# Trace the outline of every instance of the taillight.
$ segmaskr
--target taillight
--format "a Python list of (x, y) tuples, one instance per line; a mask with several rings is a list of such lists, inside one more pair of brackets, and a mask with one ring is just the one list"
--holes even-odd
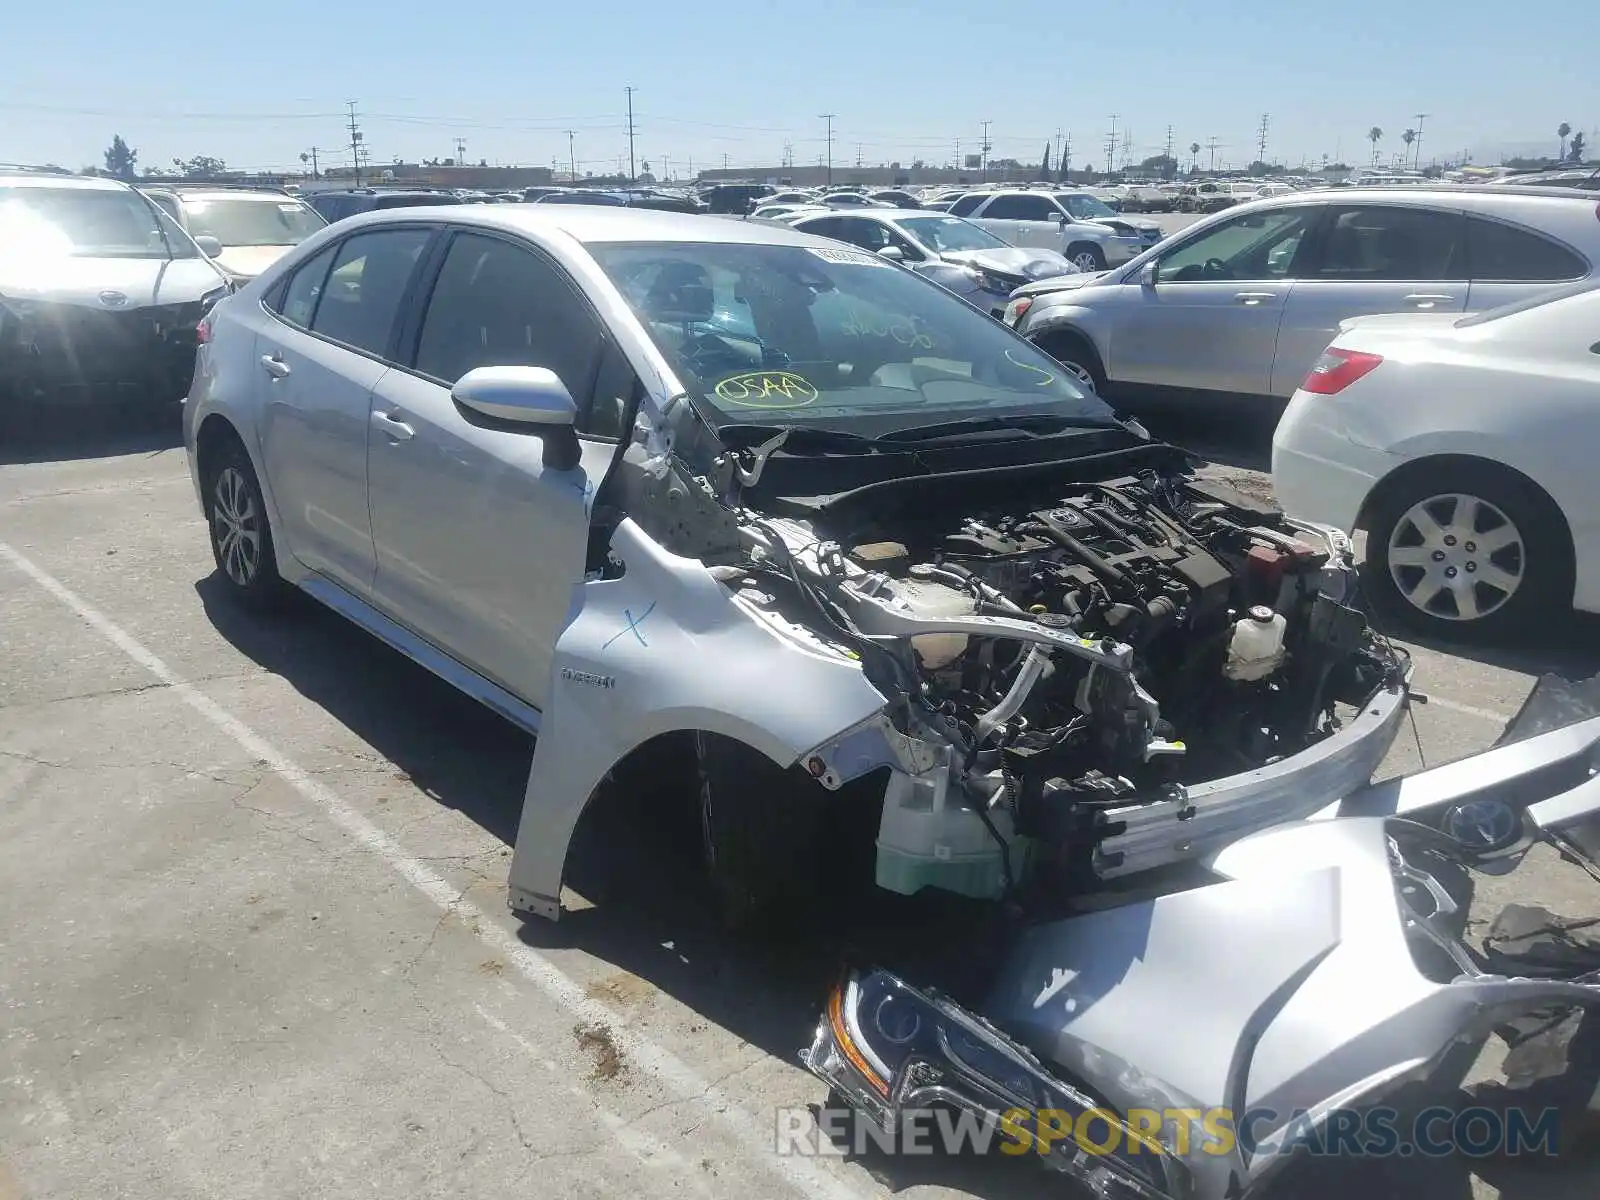
[(1010, 301), (1005, 309), (1004, 322), (1008, 325), (1015, 326), (1033, 305), (1034, 301), (1029, 297), (1020, 297)]
[(1329, 347), (1317, 360), (1301, 385), (1301, 389), (1314, 394), (1329, 395), (1337, 394), (1379, 366), (1384, 361), (1380, 355)]
[(196, 334), (197, 344), (204, 345), (209, 343), (211, 336), (211, 321), (208, 316), (199, 321), (196, 327)]

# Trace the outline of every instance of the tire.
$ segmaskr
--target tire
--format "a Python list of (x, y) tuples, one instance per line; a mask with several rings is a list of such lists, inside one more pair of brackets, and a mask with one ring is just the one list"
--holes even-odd
[(1420, 463), (1381, 485), (1366, 513), (1367, 545), (1362, 571), (1362, 587), (1373, 603), (1418, 633), (1442, 640), (1497, 639), (1547, 626), (1552, 617), (1569, 614), (1573, 585), (1573, 556), (1567, 524), (1558, 507), (1530, 481), (1495, 463), (1472, 459), (1446, 459)]
[(1092, 243), (1074, 243), (1068, 247), (1065, 256), (1082, 272), (1098, 272), (1106, 269), (1106, 260), (1102, 248)]
[(697, 733), (696, 744), (704, 855), (715, 903), (724, 926), (736, 934), (751, 935), (786, 929), (801, 921), (815, 920), (815, 903), (821, 898), (828, 794), (816, 783), (799, 772), (782, 770), (758, 752), (733, 740)]
[(235, 437), (218, 444), (204, 467), (205, 509), (213, 555), (220, 577), (233, 597), (248, 607), (263, 611), (275, 605), (286, 589), (276, 567), (272, 537), (261, 487), (248, 455)]
[(1068, 370), (1080, 384), (1089, 388), (1100, 396), (1105, 397), (1106, 380), (1097, 354), (1086, 340), (1075, 334), (1067, 333), (1050, 334), (1045, 333), (1036, 341), (1036, 345)]

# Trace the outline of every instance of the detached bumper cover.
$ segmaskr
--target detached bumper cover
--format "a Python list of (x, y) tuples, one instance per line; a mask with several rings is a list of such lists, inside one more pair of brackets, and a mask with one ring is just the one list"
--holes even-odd
[(171, 384), (175, 400), (187, 390), (196, 352), (195, 328), (208, 306), (204, 300), (107, 312), (78, 305), (0, 299), (0, 387), (19, 398), (79, 389), (124, 385)]

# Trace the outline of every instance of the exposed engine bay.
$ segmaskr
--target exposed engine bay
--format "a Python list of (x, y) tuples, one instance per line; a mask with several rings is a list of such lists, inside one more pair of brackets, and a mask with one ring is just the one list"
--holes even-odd
[[(937, 503), (915, 512), (903, 504), (854, 518), (825, 511), (816, 520), (736, 510), (736, 552), (701, 554), (744, 604), (796, 626), (856, 659), (890, 702), (895, 730), (935, 749), (918, 771), (891, 773), (877, 845), (878, 885), (907, 895), (929, 886), (985, 899), (1007, 895), (1032, 878), (1075, 879), (1083, 889), (1120, 870), (1119, 855), (1101, 853), (1102, 839), (1128, 827), (1127, 810), (1148, 808), (1184, 821), (1187, 787), (1283, 762), (1339, 730), (1339, 705), (1362, 706), (1381, 688), (1404, 692), (1407, 664), (1350, 604), (1355, 582), (1349, 541), (1339, 532), (1296, 522), (1223, 484), (1161, 469), (1018, 494), (1014, 504), (976, 503), (964, 513)], [(806, 763), (815, 778), (837, 784), (826, 754)]]

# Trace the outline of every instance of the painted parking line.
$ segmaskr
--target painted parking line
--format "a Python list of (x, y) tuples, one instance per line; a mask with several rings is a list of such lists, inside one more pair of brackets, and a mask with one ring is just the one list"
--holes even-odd
[(269, 768), (357, 844), (379, 858), (445, 914), (457, 916), (486, 945), (514, 967), (523, 978), (579, 1021), (610, 1026), (619, 1049), (640, 1069), (722, 1128), (758, 1163), (809, 1200), (860, 1200), (861, 1193), (837, 1176), (819, 1159), (774, 1154), (771, 1124), (737, 1106), (735, 1100), (684, 1061), (629, 1026), (625, 1017), (587, 996), (581, 986), (546, 957), (525, 944), (444, 879), (277, 748), (167, 666), (161, 658), (59, 580), (4, 542), (0, 542), (0, 557), (57, 600), (239, 746), (246, 754)]
[(1430, 692), (1424, 692), (1428, 697), (1427, 705), (1441, 708), (1449, 711), (1481, 719), (1502, 726), (1511, 721), (1515, 714), (1465, 704), (1444, 698)]

